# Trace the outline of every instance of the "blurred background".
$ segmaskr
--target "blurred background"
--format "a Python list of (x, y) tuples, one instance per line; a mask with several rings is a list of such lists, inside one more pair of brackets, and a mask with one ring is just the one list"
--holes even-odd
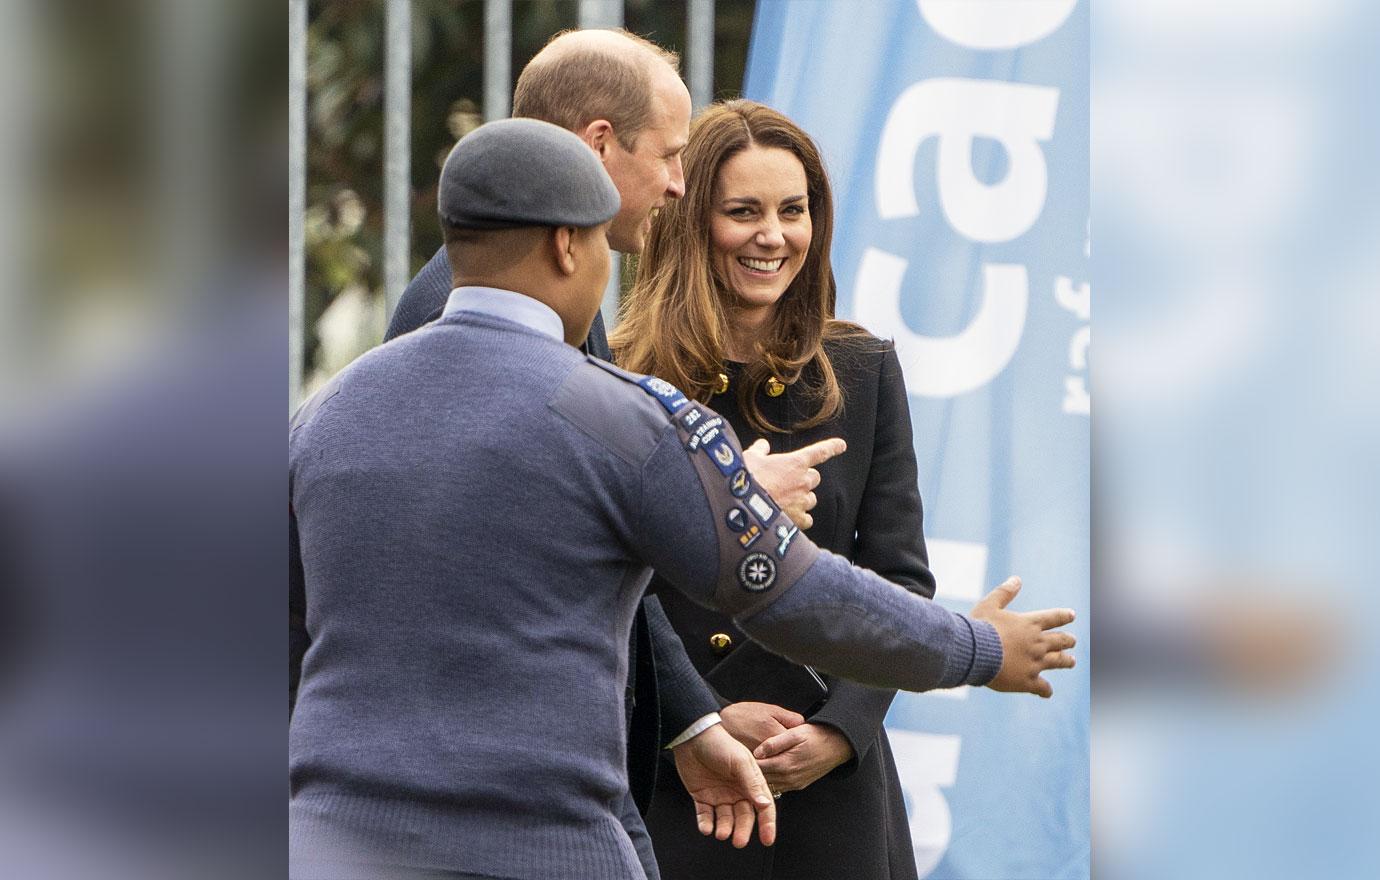
[[(283, 364), (305, 385), (379, 339), (387, 294), (383, 211), (384, 0), (243, 5), (204, 0), (14, 0), (0, 5), (0, 249), (0, 724), (0, 874), (19, 877), (241, 877), (279, 874), (285, 849), (281, 618)], [(1078, 658), (1091, 677), (1090, 857), (1083, 851), (1059, 877), (1373, 877), (1380, 873), (1375, 666), (1377, 492), (1380, 185), (1375, 99), (1380, 11), (1361, 0), (1104, 3), (1085, 16), (1090, 48), (1090, 211), (1087, 274), (1098, 290), (1099, 363), (1087, 372), (1098, 412), (1091, 431), (1091, 643)], [(400, 273), (409, 276), (436, 247), (431, 200), (438, 155), (485, 114), (480, 35), (484, 2), (411, 2), (407, 212), (410, 232)], [(713, 96), (742, 90), (760, 4), (715, 2)], [(517, 0), (511, 7), (513, 73), (554, 30), (579, 23), (582, 3)], [(293, 26), (302, 27), (308, 172), (302, 193), (291, 193), (289, 54)], [(686, 4), (627, 0), (626, 26), (683, 50)], [(916, 20), (921, 3), (810, 4)], [(940, 51), (914, 60), (941, 75), (964, 75), (957, 56)], [(292, 280), (290, 217), (301, 217), (302, 280)], [(1010, 54), (1004, 78), (1029, 81), (1028, 56)], [(299, 290), (298, 335), (283, 332), (292, 290)], [(999, 851), (979, 825), (962, 844)], [(888, 54), (848, 45), (860, 68)], [(916, 229), (896, 226), (887, 242), (898, 248)]]

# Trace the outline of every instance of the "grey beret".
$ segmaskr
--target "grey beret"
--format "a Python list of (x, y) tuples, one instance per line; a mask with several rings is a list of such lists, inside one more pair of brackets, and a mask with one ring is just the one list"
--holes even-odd
[(594, 227), (612, 218), (621, 206), (618, 192), (594, 152), (574, 134), (558, 126), (533, 118), (497, 120), (483, 125), (461, 138), (444, 162), (439, 185), (438, 208), (443, 223), (466, 229), (496, 229), (538, 226)]

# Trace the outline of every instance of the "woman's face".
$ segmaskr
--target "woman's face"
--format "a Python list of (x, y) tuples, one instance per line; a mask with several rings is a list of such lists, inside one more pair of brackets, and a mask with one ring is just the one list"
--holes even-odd
[(808, 208), (808, 189), (804, 168), (795, 155), (784, 149), (753, 146), (734, 155), (720, 167), (714, 186), (711, 220), (711, 259), (738, 298), (740, 307), (751, 309), (774, 307), (802, 266), (811, 241), (812, 226)]

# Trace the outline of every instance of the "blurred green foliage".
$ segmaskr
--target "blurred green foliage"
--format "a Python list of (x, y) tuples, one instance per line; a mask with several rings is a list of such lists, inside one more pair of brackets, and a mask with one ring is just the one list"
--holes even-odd
[[(356, 316), (330, 322), (331, 326), (377, 326), (382, 319), (383, 213), (383, 129), (385, 5), (381, 0), (312, 0), (308, 11), (308, 118), (306, 373), (320, 381), (369, 344), (323, 340), (320, 318), (333, 303), (364, 311)], [(484, 0), (412, 0), (412, 38), (411, 155), (412, 211), (411, 268), (418, 271), (441, 244), (436, 217), (436, 183), (441, 163), (457, 139), (483, 121)], [(740, 95), (755, 0), (716, 0), (714, 96), (721, 99)], [(514, 77), (553, 34), (578, 25), (578, 0), (513, 0), (511, 69)], [(625, 0), (625, 27), (666, 47), (683, 53), (687, 12), (685, 0)]]

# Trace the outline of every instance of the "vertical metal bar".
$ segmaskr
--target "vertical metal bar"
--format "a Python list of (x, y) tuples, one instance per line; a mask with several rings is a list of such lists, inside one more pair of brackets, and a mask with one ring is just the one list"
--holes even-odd
[(583, 29), (596, 28), (615, 28), (622, 27), (624, 23), (624, 0), (579, 0), (579, 27)]
[(484, 114), (486, 121), (506, 118), (510, 112), (510, 100), (512, 89), (511, 61), (512, 25), (512, 0), (485, 0), (484, 63)]
[(307, 96), (307, 0), (290, 0), (289, 7), (289, 218), (289, 412), (294, 411), (299, 403), (302, 388), (305, 323), (305, 223)]
[(35, 216), (42, 216), (35, 190), (37, 151), (42, 116), (35, 111), (42, 103), (42, 77), (35, 74), (41, 67), (34, 48), (50, 45), (39, 30), (38, 3), (9, 3), (0, 8), (0, 117), (7, 121), (0, 133), (0, 241), (0, 423), (9, 414), (11, 406), (32, 391), (39, 357), (46, 353), (33, 324), (40, 298), (35, 267)]
[[(579, 25), (581, 29), (600, 28), (618, 28), (624, 25), (624, 7), (623, 0), (580, 0), (579, 9)], [(616, 323), (618, 307), (621, 299), (621, 261), (618, 253), (613, 251), (610, 277), (601, 304), (601, 310), (607, 328), (612, 329)]]
[(388, 0), (386, 12), (385, 90), (384, 211), (384, 266), (383, 281), (387, 313), (391, 316), (410, 277), (410, 214), (411, 204), (410, 175), (411, 23), (411, 0)]
[(713, 72), (715, 15), (714, 0), (689, 0), (687, 14), (686, 59), (688, 85), (694, 109), (698, 111), (713, 101)]

